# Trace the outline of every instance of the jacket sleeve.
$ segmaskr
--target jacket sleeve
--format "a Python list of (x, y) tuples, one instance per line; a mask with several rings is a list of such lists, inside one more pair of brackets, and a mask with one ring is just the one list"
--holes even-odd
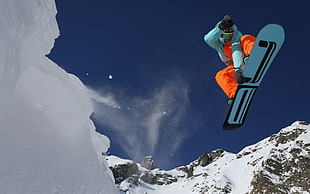
[(219, 41), (218, 41), (221, 36), (222, 32), (219, 28), (218, 25), (219, 27), (220, 22), (218, 22), (215, 27), (215, 28), (208, 32), (204, 37), (204, 41), (211, 47), (217, 50), (219, 46)]
[(234, 35), (232, 39), (232, 54), (234, 66), (234, 69), (235, 71), (243, 69), (242, 68), (243, 61), (244, 53), (243, 55), (243, 50), (240, 44), (240, 38), (242, 37), (242, 33), (238, 30), (236, 26), (234, 24), (234, 31), (235, 31)]

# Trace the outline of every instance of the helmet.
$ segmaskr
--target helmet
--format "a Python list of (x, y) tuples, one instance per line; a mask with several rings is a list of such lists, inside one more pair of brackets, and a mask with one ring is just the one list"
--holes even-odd
[(234, 32), (234, 27), (233, 29), (234, 22), (232, 18), (230, 16), (226, 15), (221, 21), (220, 25), (219, 23), (219, 28), (225, 33), (230, 33)]

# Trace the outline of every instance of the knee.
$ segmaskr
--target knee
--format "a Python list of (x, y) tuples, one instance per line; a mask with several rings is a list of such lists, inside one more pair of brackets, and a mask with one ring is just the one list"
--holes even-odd
[(217, 73), (215, 76), (216, 83), (217, 82), (220, 86), (224, 81), (225, 83), (225, 80), (229, 77), (230, 77), (228, 74), (227, 69), (224, 69), (218, 72)]
[(218, 82), (223, 79), (224, 76), (222, 75), (224, 74), (223, 71), (218, 71), (220, 72), (217, 72), (215, 76), (215, 80)]
[(245, 35), (241, 37), (240, 42), (241, 46), (243, 49), (245, 55), (249, 55), (251, 52), (254, 45), (254, 43), (256, 39), (254, 36), (249, 35)]
[(243, 35), (240, 39), (241, 44), (244, 44), (246, 42), (255, 42), (256, 38), (254, 36), (250, 35)]
[(235, 79), (235, 75), (233, 66), (230, 66), (226, 68), (222, 70), (220, 70), (215, 76), (215, 80), (216, 78), (217, 83), (221, 83), (221, 82), (233, 79)]

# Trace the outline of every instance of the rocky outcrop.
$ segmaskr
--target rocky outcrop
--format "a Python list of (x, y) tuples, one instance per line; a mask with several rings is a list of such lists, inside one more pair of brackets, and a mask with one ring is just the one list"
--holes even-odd
[(116, 184), (118, 184), (125, 180), (133, 175), (139, 174), (139, 172), (137, 164), (133, 162), (134, 163), (120, 164), (113, 166), (115, 167), (110, 167), (111, 170), (113, 174), (115, 181)]
[[(258, 193), (258, 191), (267, 190), (273, 193), (293, 193), (310, 192), (310, 143), (307, 144), (297, 138), (308, 131), (305, 129), (297, 128), (293, 130), (282, 131), (278, 134), (274, 135), (269, 138), (269, 142), (274, 144), (274, 148), (270, 152), (270, 157), (265, 160), (261, 162), (261, 169), (255, 173), (253, 180), (251, 182), (252, 189), (251, 193)], [(292, 146), (281, 147), (280, 144), (287, 144)]]
[(142, 162), (141, 167), (142, 167), (148, 170), (147, 171), (143, 170), (139, 171), (138, 165), (136, 163), (132, 162), (128, 162), (125, 164), (118, 164), (114, 166), (110, 166), (110, 168), (113, 174), (115, 181), (116, 184), (119, 184), (125, 181), (129, 182), (130, 184), (139, 185), (141, 181), (142, 181), (146, 183), (154, 185), (154, 184), (161, 185), (167, 185), (178, 181), (177, 177), (171, 175), (167, 173), (162, 173), (155, 171), (156, 172), (151, 171), (155, 168), (155, 162), (151, 156), (146, 156)]
[(144, 158), (141, 164), (141, 167), (143, 167), (149, 170), (152, 170), (156, 168), (155, 162), (152, 157), (153, 156), (148, 156), (144, 157)]
[(220, 149), (218, 149), (213, 151), (209, 154), (207, 153), (203, 153), (198, 159), (191, 163), (187, 166), (178, 167), (177, 170), (185, 172), (187, 174), (187, 178), (189, 178), (193, 176), (194, 168), (198, 166), (204, 167), (211, 163), (213, 161), (217, 159), (222, 156), (224, 151)]
[(177, 177), (175, 177), (167, 173), (153, 173), (150, 171), (148, 172), (144, 172), (140, 175), (140, 179), (146, 183), (152, 184), (163, 185), (168, 185), (174, 182), (177, 182)]

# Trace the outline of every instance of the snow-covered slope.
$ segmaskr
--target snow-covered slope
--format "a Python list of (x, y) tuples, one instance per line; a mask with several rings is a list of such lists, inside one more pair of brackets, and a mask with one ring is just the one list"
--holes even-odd
[(107, 150), (109, 146), (109, 140), (95, 132), (95, 128), (89, 117), (92, 112), (93, 108), (85, 87), (78, 78), (67, 73), (56, 64), (49, 60), (46, 56), (50, 51), (54, 44), (55, 39), (59, 34), (57, 23), (55, 18), (56, 12), (55, 0), (0, 0), (0, 159), (0, 193), (107, 193), (118, 193), (114, 184), (114, 180), (105, 160), (101, 158), (101, 153)]
[(113, 156), (106, 157), (101, 155), (109, 148), (109, 139), (95, 132), (95, 127), (89, 117), (93, 110), (88, 91), (78, 78), (66, 72), (56, 64), (46, 57), (52, 48), (59, 33), (55, 18), (56, 12), (55, 0), (0, 0), (0, 193), (10, 194), (23, 193), (31, 194), (36, 193), (105, 193), (110, 194), (119, 193), (108, 165), (113, 169), (113, 173), (120, 175), (114, 180), (119, 181), (117, 186), (122, 191), (128, 193), (187, 193), (300, 193), (310, 193), (309, 179), (310, 175), (310, 126), (303, 122), (296, 122), (276, 134), (242, 150), (237, 154), (228, 153), (222, 150), (217, 150), (209, 154), (203, 154), (200, 158), (186, 166), (180, 167), (167, 172), (159, 169), (148, 170), (139, 164)]
[[(145, 193), (167, 194), (170, 193), (186, 194), (191, 193), (230, 193), (234, 194), (257, 193), (310, 193), (310, 185), (309, 181), (310, 173), (310, 125), (304, 122), (297, 121), (290, 126), (283, 129), (278, 133), (244, 149), (236, 154), (229, 153), (222, 150), (216, 150), (209, 154), (205, 153), (195, 161), (186, 166), (180, 167), (169, 171), (165, 171), (157, 169), (153, 170), (148, 170), (141, 168), (138, 163), (139, 171), (125, 180), (118, 184), (119, 189), (125, 193), (134, 193), (138, 194)], [(108, 164), (113, 168), (119, 167), (117, 157), (112, 157)], [(129, 161), (119, 159), (119, 163), (123, 164)]]

